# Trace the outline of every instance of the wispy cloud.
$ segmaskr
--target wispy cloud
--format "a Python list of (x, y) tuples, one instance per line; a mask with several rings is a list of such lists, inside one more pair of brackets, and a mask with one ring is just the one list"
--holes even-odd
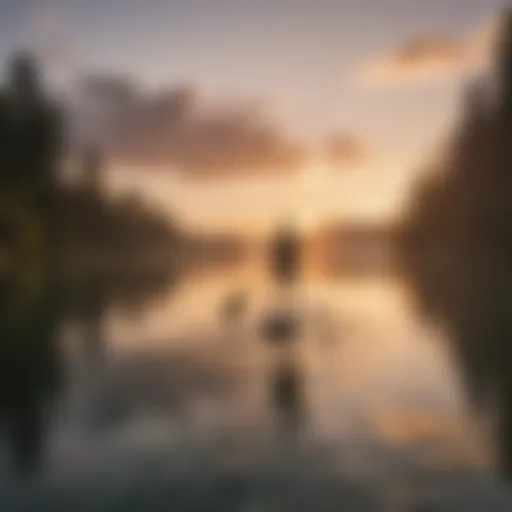
[(497, 19), (491, 19), (467, 37), (456, 38), (446, 34), (432, 34), (420, 35), (402, 43), (394, 49), (367, 61), (356, 71), (355, 78), (357, 85), (365, 87), (380, 87), (401, 86), (446, 79), (455, 77), (482, 69), (490, 64), (500, 31)]
[(374, 158), (373, 149), (364, 138), (350, 130), (336, 131), (326, 137), (321, 146), (315, 148), (294, 139), (289, 132), (271, 118), (267, 110), (257, 103), (230, 101), (226, 102), (206, 101), (207, 95), (190, 85), (176, 86), (150, 93), (128, 76), (98, 74), (88, 76), (81, 81), (82, 104), (78, 109), (76, 139), (82, 144), (100, 144), (114, 161), (141, 169), (161, 169), (187, 179), (202, 180), (259, 176), (273, 177), (298, 173), (314, 159), (318, 158), (326, 167), (335, 171), (359, 168)]

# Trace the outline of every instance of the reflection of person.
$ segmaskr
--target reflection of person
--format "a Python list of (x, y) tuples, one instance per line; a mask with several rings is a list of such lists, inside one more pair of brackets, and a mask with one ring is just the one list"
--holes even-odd
[(298, 340), (301, 328), (301, 322), (296, 312), (287, 310), (277, 310), (271, 312), (265, 317), (263, 319), (261, 325), (261, 336), (266, 342), (277, 345), (286, 345)]
[(289, 360), (278, 367), (274, 376), (272, 390), (274, 406), (282, 422), (281, 425), (285, 427), (287, 431), (297, 429), (301, 423), (302, 411), (303, 406), (302, 401), (301, 377), (297, 366)]

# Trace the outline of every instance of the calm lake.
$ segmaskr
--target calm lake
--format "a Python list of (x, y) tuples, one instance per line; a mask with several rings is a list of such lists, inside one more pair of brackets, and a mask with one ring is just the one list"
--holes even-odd
[[(5, 327), (0, 368), (0, 511), (179, 511), (468, 510), (512, 510), (512, 494), (508, 486), (507, 455), (512, 446), (506, 435), (508, 397), (489, 391), (483, 405), (475, 403), (473, 380), (453, 327), (427, 317), (418, 306), (417, 290), (400, 272), (340, 277), (311, 277), (287, 291), (278, 291), (260, 270), (254, 268), (198, 274), (158, 286), (124, 283), (116, 299), (106, 283), (89, 283), (74, 294), (61, 288), (18, 309)], [(293, 319), (293, 330), (272, 340), (264, 326), (276, 318)], [(15, 296), (4, 297), (13, 305)]]

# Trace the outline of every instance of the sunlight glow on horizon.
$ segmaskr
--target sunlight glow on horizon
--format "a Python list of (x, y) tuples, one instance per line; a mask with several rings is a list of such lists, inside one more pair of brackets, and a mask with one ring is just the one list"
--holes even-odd
[(334, 170), (330, 166), (317, 162), (313, 162), (302, 171), (292, 176), (266, 176), (206, 182), (180, 179), (170, 172), (115, 166), (109, 172), (108, 186), (115, 193), (140, 193), (156, 207), (194, 230), (202, 231), (239, 232), (257, 235), (268, 233), (277, 224), (290, 219), (295, 220), (300, 229), (309, 232), (324, 224), (332, 222), (385, 222), (397, 216), (404, 196), (414, 177), (412, 173), (400, 172), (397, 164), (384, 165), (378, 162), (366, 165), (360, 169)]

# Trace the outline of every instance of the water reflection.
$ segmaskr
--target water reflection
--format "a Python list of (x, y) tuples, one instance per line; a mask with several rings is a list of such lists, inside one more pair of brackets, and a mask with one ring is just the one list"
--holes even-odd
[(278, 428), (282, 429), (285, 436), (293, 435), (297, 433), (305, 414), (301, 373), (299, 365), (293, 361), (292, 355), (288, 355), (279, 361), (275, 372), (272, 384), (273, 396), (273, 400), (278, 416)]
[(505, 254), (499, 251), (483, 248), (466, 251), (463, 256), (457, 251), (446, 251), (442, 254), (425, 255), (410, 262), (410, 269), (422, 308), (432, 317), (443, 323), (451, 334), (451, 340), (456, 350), (468, 393), (474, 406), (481, 416), (495, 418), (497, 427), (497, 441), (496, 458), (502, 474), (508, 479), (512, 477), (512, 350), (510, 342), (512, 334), (510, 289), (512, 285), (512, 277)]
[[(2, 319), (2, 337), (11, 341), (2, 345), (1, 404), (3, 432), (17, 469), (50, 479), (56, 490), (49, 503), (61, 503), (63, 489), (71, 489), (76, 501), (87, 480), (93, 488), (105, 480), (113, 495), (130, 496), (137, 488), (141, 505), (148, 502), (143, 488), (170, 489), (188, 503), (201, 485), (237, 491), (212, 494), (223, 510), (238, 510), (252, 501), (268, 507), (289, 499), (281, 510), (312, 510), (304, 504), (311, 498), (313, 481), (323, 490), (317, 498), (327, 511), (332, 504), (350, 500), (355, 510), (384, 510), (406, 486), (409, 504), (422, 503), (425, 498), (414, 479), (418, 474), (441, 493), (452, 489), (455, 478), (464, 486), (481, 471), (487, 472), (488, 448), (468, 407), (460, 376), (480, 391), (489, 385), (477, 403), (504, 411), (499, 434), (503, 451), (502, 469), (506, 473), (510, 459), (510, 416), (507, 411), (508, 369), (498, 345), (505, 342), (506, 319), (484, 300), (484, 286), (489, 286), (491, 274), (481, 278), (480, 296), (457, 296), (459, 302), (445, 300), (450, 286), (444, 273), (441, 280), (443, 292), (431, 288), (433, 268), (417, 265), (409, 270), (414, 290), (398, 277), (346, 279), (342, 282), (310, 280), (281, 289), (250, 274), (183, 276), (181, 280), (128, 277), (46, 285), (9, 320)], [(455, 336), (444, 337), (414, 312), (411, 295), (424, 297), (424, 309), (447, 318), (460, 320), (449, 325)], [(14, 289), (3, 288), (3, 304), (14, 304)], [(451, 273), (463, 280), (468, 277), (459, 264)], [(481, 335), (494, 342), (485, 349), (477, 341)], [(493, 297), (498, 283), (497, 265), (493, 265), (494, 281)], [(474, 344), (462, 343), (462, 332), (474, 339)], [(455, 362), (451, 359), (450, 346), (457, 347)], [(437, 481), (449, 471), (453, 480)], [(117, 298), (130, 296), (129, 306)], [(177, 503), (168, 495), (161, 503)], [(464, 362), (463, 371), (458, 373), (457, 361)], [(62, 327), (71, 323), (73, 336)], [(91, 509), (100, 509), (101, 496)], [(429, 279), (412, 271), (428, 273)]]
[(25, 472), (29, 472), (37, 468), (43, 453), (45, 431), (48, 424), (52, 397), (60, 388), (62, 381), (61, 363), (57, 341), (58, 313), (52, 291), (43, 285), (35, 294), (14, 283), (12, 279), (4, 279), (0, 295), (0, 307), (4, 313), (0, 325), (0, 402), (0, 416), (10, 447), (9, 451), (18, 470)]
[(32, 474), (38, 469), (44, 458), (47, 430), (51, 429), (60, 394), (68, 384), (65, 380), (65, 356), (61, 333), (63, 325), (72, 321), (80, 332), (83, 357), (94, 365), (101, 361), (106, 354), (105, 316), (108, 309), (119, 302), (116, 298), (130, 299), (132, 309), (138, 296), (139, 307), (146, 305), (160, 287), (169, 288), (169, 276), (161, 275), (155, 291), (155, 281), (134, 276), (108, 280), (90, 278), (81, 282), (70, 282), (65, 284), (47, 275), (30, 275), (24, 280), (16, 274), (3, 277), (0, 289), (0, 308), (2, 312), (0, 323), (0, 418), (13, 467), (23, 474)]
[(242, 290), (237, 290), (228, 294), (228, 296), (222, 301), (220, 311), (220, 316), (222, 319), (228, 326), (237, 324), (241, 322), (249, 306), (247, 294)]

